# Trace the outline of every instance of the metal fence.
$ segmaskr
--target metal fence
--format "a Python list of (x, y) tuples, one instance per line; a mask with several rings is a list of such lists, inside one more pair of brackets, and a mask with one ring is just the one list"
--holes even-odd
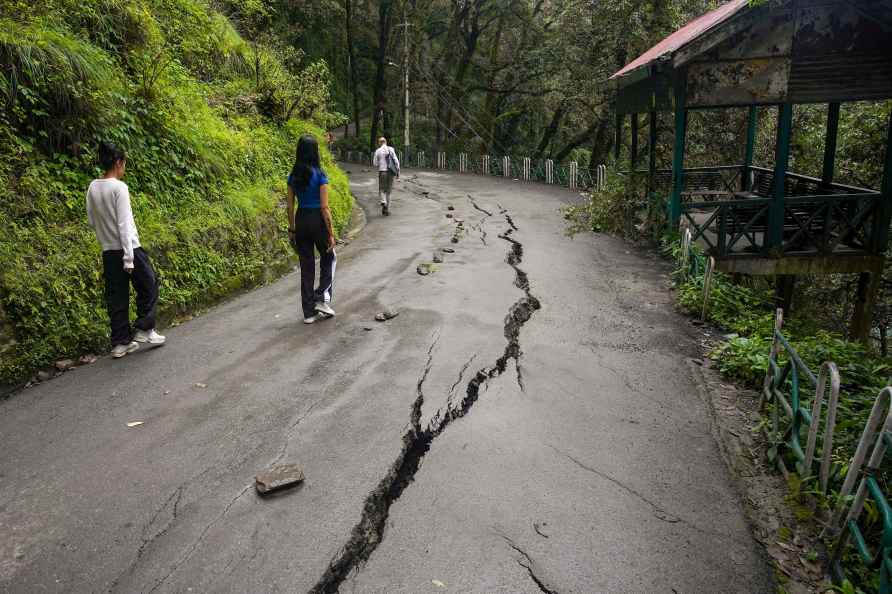
[[(829, 361), (823, 362), (817, 375), (805, 363), (783, 332), (783, 310), (777, 309), (772, 342), (759, 410), (770, 408), (769, 456), (786, 476), (789, 472), (787, 461), (803, 480), (816, 479), (815, 491), (824, 496), (832, 495), (831, 480), (841, 478), (833, 475), (833, 455), (849, 460), (848, 454), (833, 446), (839, 408), (841, 379), (836, 363)], [(888, 451), (892, 449), (892, 387), (886, 387), (878, 394), (857, 446), (848, 463), (836, 468), (845, 471), (845, 477), (836, 495), (829, 500), (835, 503), (824, 534), (834, 540), (827, 570), (838, 585), (847, 578), (842, 561), (851, 546), (855, 549), (849, 563), (862, 562), (861, 572), (879, 576), (879, 594), (892, 594), (892, 507), (878, 476)], [(677, 257), (679, 277), (703, 283), (704, 317), (710, 302), (709, 280), (713, 260), (694, 248), (691, 230), (684, 228)], [(810, 403), (805, 402), (809, 391), (802, 386), (815, 388)]]
[[(535, 182), (566, 187), (572, 191), (602, 191), (607, 185), (607, 166), (602, 164), (592, 169), (582, 167), (576, 162), (557, 163), (550, 159), (533, 159), (529, 157), (500, 156), (487, 154), (453, 153), (439, 152), (429, 155), (423, 150), (415, 151), (408, 163), (404, 160), (402, 151), (396, 150), (398, 158), (408, 166), (426, 169), (439, 170), (506, 178), (526, 182)], [(333, 154), (337, 160), (352, 163), (370, 165), (373, 154), (354, 150), (341, 151), (334, 149)]]

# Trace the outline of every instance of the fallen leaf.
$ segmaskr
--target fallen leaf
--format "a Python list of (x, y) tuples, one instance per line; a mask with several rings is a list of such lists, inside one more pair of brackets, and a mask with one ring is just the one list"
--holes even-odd
[(195, 383), (194, 386), (198, 388), (206, 388), (208, 387), (207, 384), (198, 382), (200, 383)]
[(130, 428), (139, 426), (145, 423), (142, 421), (131, 421), (133, 422), (129, 422), (125, 425)]
[(447, 585), (443, 582), (439, 580), (434, 579), (433, 581), (432, 579), (432, 584), (438, 587), (445, 588), (446, 586)]

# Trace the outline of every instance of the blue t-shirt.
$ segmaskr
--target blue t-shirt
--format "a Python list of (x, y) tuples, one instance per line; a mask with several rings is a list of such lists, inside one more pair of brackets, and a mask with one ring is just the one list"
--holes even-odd
[(313, 168), (310, 179), (306, 187), (302, 190), (298, 190), (293, 179), (293, 176), (289, 174), (287, 185), (292, 188), (297, 198), (298, 208), (321, 208), (320, 186), (330, 183), (323, 171), (317, 168)]

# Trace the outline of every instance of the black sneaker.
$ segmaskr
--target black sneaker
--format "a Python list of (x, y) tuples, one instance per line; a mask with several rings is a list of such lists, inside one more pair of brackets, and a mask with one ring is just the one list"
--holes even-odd
[(386, 205), (382, 208), (384, 208), (384, 216), (390, 216), (389, 208), (390, 207)]
[(386, 204), (382, 203), (381, 206), (381, 212), (382, 216), (386, 216), (387, 214), (387, 208)]

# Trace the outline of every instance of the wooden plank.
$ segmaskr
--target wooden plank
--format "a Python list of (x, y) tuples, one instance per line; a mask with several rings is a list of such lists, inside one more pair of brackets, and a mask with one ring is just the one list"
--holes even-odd
[(884, 257), (862, 253), (851, 253), (822, 256), (815, 254), (785, 256), (780, 258), (767, 258), (760, 256), (752, 256), (744, 255), (717, 260), (717, 269), (724, 272), (757, 275), (855, 273), (866, 271), (882, 270)]

